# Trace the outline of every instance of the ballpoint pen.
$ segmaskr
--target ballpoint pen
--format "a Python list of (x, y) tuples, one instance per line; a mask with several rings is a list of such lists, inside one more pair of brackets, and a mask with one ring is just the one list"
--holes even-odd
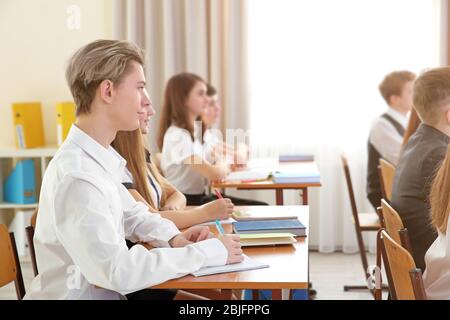
[(218, 219), (216, 219), (215, 222), (216, 227), (220, 234), (223, 235), (225, 233), (223, 228)]

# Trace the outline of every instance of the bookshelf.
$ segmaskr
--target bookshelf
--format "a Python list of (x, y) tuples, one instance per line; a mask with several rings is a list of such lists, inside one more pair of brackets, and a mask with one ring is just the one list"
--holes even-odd
[(26, 159), (33, 159), (35, 168), (36, 180), (36, 196), (38, 200), (43, 175), (51, 159), (56, 153), (58, 149), (55, 145), (42, 148), (19, 149), (15, 147), (0, 147), (0, 223), (8, 224), (10, 231), (14, 232), (16, 240), (16, 246), (21, 260), (28, 258), (27, 242), (25, 232), (25, 228), (29, 223), (31, 217), (31, 213), (38, 205), (37, 203), (29, 204), (24, 204), (8, 203), (4, 201), (3, 190), (5, 181), (19, 160)]
[(37, 198), (39, 198), (39, 194), (42, 178), (50, 160), (55, 154), (58, 149), (55, 145), (42, 148), (20, 149), (13, 147), (0, 147), (0, 174), (1, 190), (2, 194), (0, 194), (0, 213), (4, 213), (11, 212), (11, 210), (30, 210), (37, 207), (37, 203), (33, 204), (17, 204), (4, 202), (3, 197), (3, 184), (17, 162), (22, 159), (33, 159), (35, 164)]

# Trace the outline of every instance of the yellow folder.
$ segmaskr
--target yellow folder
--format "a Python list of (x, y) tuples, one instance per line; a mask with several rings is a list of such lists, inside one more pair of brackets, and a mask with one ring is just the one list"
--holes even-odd
[(75, 121), (75, 104), (72, 102), (61, 102), (56, 105), (57, 119), (57, 137), (58, 145), (61, 145), (65, 140), (72, 125)]
[(21, 149), (39, 147), (45, 146), (45, 141), (42, 118), (41, 107), (41, 103), (37, 102), (29, 102), (25, 103), (12, 103), (13, 118), (15, 130), (15, 134), (16, 146)]

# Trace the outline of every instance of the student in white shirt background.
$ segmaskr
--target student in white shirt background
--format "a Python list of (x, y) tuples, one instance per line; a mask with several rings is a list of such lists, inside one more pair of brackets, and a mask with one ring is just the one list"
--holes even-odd
[[(170, 78), (166, 86), (157, 140), (158, 147), (161, 151), (161, 168), (166, 179), (185, 195), (188, 205), (201, 205), (217, 199), (216, 195), (206, 195), (205, 190), (210, 181), (223, 180), (231, 169), (226, 162), (226, 159), (213, 159), (211, 151), (205, 144), (204, 137), (206, 125), (200, 121), (209, 102), (206, 83), (200, 76), (190, 73), (181, 73)], [(228, 197), (236, 205), (260, 205), (265, 203), (257, 201)]]
[[(122, 184), (126, 162), (110, 145), (118, 131), (136, 130), (139, 126), (139, 117), (150, 102), (145, 87), (145, 79), (143, 69), (144, 53), (135, 45), (127, 41), (97, 40), (83, 47), (72, 56), (66, 71), (66, 77), (77, 107), (77, 119), (64, 143), (49, 164), (43, 179), (34, 239), (39, 274), (32, 282), (25, 298), (30, 299), (122, 299), (126, 295), (184, 275), (203, 267), (243, 261), (238, 236), (224, 235), (219, 239), (211, 238), (208, 228), (192, 227), (181, 233), (172, 222), (157, 215), (148, 213), (148, 207), (134, 199)], [(140, 245), (127, 249), (125, 238), (135, 242), (146, 242), (157, 248), (150, 250)]]
[(415, 74), (409, 71), (395, 71), (385, 76), (379, 87), (379, 91), (386, 102), (388, 109), (380, 116), (373, 121), (370, 131), (368, 143), (367, 187), (366, 185), (367, 198), (375, 209), (381, 205), (381, 190), (378, 172), (379, 159), (382, 158), (395, 166), (397, 165), (402, 147), (403, 138), (408, 121), (408, 114), (411, 110), (413, 105), (412, 101), (413, 93), (413, 83), (416, 77)]
[(239, 143), (235, 146), (230, 145), (224, 141), (224, 135), (220, 130), (214, 127), (220, 119), (221, 113), (221, 108), (217, 91), (211, 84), (207, 84), (207, 94), (209, 101), (205, 110), (201, 117), (201, 119), (206, 128), (206, 131), (204, 135), (204, 141), (208, 152), (212, 152), (212, 159), (225, 159), (231, 164), (232, 168), (239, 169), (245, 169), (249, 155), (249, 147), (244, 143)]
[[(450, 206), (450, 145), (445, 157), (437, 173), (432, 186), (430, 194), (431, 216), (432, 225), (438, 230), (438, 236), (425, 254), (425, 259), (426, 269), (423, 276), (424, 284), (427, 296), (427, 299), (446, 300), (450, 300), (450, 226), (449, 222)], [(447, 94), (450, 95), (450, 89)]]

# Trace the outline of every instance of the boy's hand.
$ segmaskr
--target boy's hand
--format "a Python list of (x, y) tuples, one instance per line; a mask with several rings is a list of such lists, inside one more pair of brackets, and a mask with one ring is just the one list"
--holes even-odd
[(231, 264), (241, 262), (244, 260), (243, 253), (241, 246), (240, 239), (238, 235), (228, 234), (224, 234), (219, 237), (219, 239), (223, 244), (227, 250), (228, 251), (228, 255), (226, 264)]
[(213, 236), (208, 227), (206, 226), (193, 226), (177, 235), (170, 240), (169, 239), (169, 244), (173, 247), (183, 247), (189, 244), (211, 238)]

